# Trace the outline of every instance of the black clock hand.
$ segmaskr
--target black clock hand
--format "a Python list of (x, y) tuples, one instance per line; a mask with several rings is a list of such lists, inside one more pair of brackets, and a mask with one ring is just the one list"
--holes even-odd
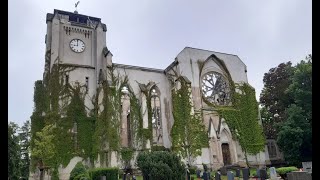
[(80, 40), (77, 40), (77, 47), (78, 45), (78, 41)]

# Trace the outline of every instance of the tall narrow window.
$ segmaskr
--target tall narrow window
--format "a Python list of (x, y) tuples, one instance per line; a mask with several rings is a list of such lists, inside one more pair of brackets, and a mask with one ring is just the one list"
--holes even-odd
[(103, 73), (101, 68), (99, 71), (99, 77), (98, 82), (99, 84), (102, 83), (103, 79)]
[(162, 138), (161, 140), (162, 134), (161, 116), (160, 99), (160, 93), (157, 87), (155, 87), (150, 90), (151, 106), (152, 116), (153, 140), (153, 144), (161, 144), (162, 142)]
[(69, 75), (66, 75), (65, 78), (65, 85), (68, 85), (69, 83)]
[(86, 77), (86, 90), (88, 90), (89, 86), (89, 77)]

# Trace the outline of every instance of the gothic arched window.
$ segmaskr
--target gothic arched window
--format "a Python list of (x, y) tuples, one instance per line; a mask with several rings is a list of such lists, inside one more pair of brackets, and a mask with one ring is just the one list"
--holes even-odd
[(129, 91), (127, 86), (123, 86), (121, 89), (121, 109), (122, 107), (121, 116), (121, 130), (120, 128), (121, 136), (121, 143), (122, 147), (131, 147), (132, 143), (132, 136), (130, 120), (130, 100)]
[(154, 128), (160, 128), (161, 123), (160, 118), (160, 99), (158, 94), (156, 90), (157, 89), (152, 89), (151, 92), (151, 100), (152, 116), (152, 124)]
[(162, 138), (161, 129), (161, 115), (160, 98), (160, 93), (157, 89), (156, 87), (155, 87), (151, 89), (150, 93), (151, 101), (152, 119), (153, 137), (153, 143), (159, 143), (159, 140), (161, 136)]
[(222, 74), (215, 72), (207, 72), (202, 78), (202, 88), (201, 86), (203, 98), (205, 98), (208, 102), (213, 104), (216, 105), (228, 105), (230, 101), (230, 89), (229, 84), (227, 80)]

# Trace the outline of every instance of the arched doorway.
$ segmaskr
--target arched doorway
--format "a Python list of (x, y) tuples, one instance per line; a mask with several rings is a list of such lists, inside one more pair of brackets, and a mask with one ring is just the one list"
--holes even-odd
[(222, 150), (223, 160), (224, 165), (231, 165), (231, 159), (229, 145), (228, 143), (223, 143), (221, 146)]

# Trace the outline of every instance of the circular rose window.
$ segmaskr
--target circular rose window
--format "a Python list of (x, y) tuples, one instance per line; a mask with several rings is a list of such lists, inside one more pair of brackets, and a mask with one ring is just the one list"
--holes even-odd
[(230, 91), (229, 84), (225, 77), (221, 74), (216, 72), (210, 72), (205, 74), (202, 78), (202, 94), (205, 99), (209, 102), (215, 105), (228, 105), (230, 101)]

